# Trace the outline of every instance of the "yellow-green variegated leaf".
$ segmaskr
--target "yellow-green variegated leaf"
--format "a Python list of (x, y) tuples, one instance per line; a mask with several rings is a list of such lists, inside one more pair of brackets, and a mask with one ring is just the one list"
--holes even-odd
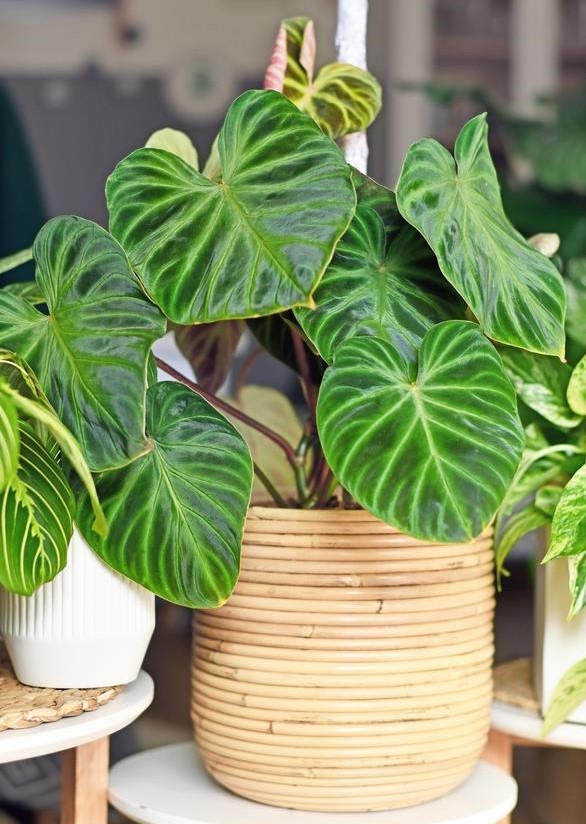
[(85, 539), (101, 558), (116, 570), (169, 601), (196, 608), (208, 608), (220, 605), (229, 597), (238, 577), (240, 548), (252, 483), (252, 461), (246, 444), (233, 425), (202, 398), (178, 383), (160, 382), (147, 391), (147, 430), (151, 445), (150, 451), (127, 466), (98, 475), (96, 486), (110, 528), (108, 539), (99, 538), (91, 528), (92, 514), (85, 495), (81, 499), (76, 520)]
[(64, 568), (67, 558), (67, 549), (73, 530), (74, 497), (59, 465), (30, 427), (23, 425), (20, 432), (21, 447), (20, 451), (19, 470), (0, 496), (0, 584), (11, 592), (28, 596), (41, 585), (53, 579)]
[(565, 295), (563, 281), (554, 264), (529, 244), (513, 227), (504, 213), (498, 181), (488, 147), (485, 115), (479, 115), (465, 125), (456, 141), (454, 157), (437, 141), (426, 139), (413, 145), (406, 156), (397, 189), (397, 204), (402, 215), (421, 232), (435, 252), (443, 274), (466, 301), (488, 336), (497, 341), (539, 353), (563, 357), (565, 345), (564, 321), (565, 311)]
[(128, 462), (148, 448), (144, 428), (144, 404), (147, 360), (152, 344), (165, 333), (165, 319), (144, 294), (119, 244), (106, 232), (94, 223), (80, 218), (67, 216), (54, 219), (45, 225), (35, 240), (36, 281), (48, 307), (48, 313), (44, 313), (19, 296), (0, 290), (0, 346), (15, 352), (30, 365), (58, 416), (79, 442), (85, 459), (92, 470), (111, 468)]
[(12, 400), (5, 394), (0, 393), (0, 492), (2, 492), (15, 475), (17, 471), (20, 453), (20, 441), (17, 412)]
[(348, 230), (337, 246), (335, 255), (314, 295), (316, 309), (296, 309), (295, 315), (306, 334), (326, 361), (331, 362), (337, 348), (344, 340), (357, 335), (373, 335), (390, 341), (408, 357), (413, 358), (425, 333), (436, 323), (464, 314), (464, 306), (438, 270), (435, 256), (421, 235), (401, 217), (396, 207), (395, 195), (388, 189), (354, 170), (353, 178), (358, 198), (356, 212)]
[(374, 121), (382, 106), (382, 89), (374, 76), (365, 70), (349, 64), (337, 63), (326, 65), (314, 77), (314, 68), (316, 47), (313, 21), (304, 17), (284, 19), (278, 32), (271, 60), (265, 76), (264, 88), (282, 92), (302, 110), (308, 113), (330, 137), (336, 139), (350, 133), (364, 130)]
[[(569, 406), (577, 416), (586, 416), (586, 356), (581, 359), (573, 370), (571, 374), (567, 388), (567, 399)], [(586, 326), (586, 316), (584, 322)]]
[(580, 424), (582, 417), (574, 411), (569, 404), (567, 395), (572, 371), (568, 365), (555, 358), (511, 348), (500, 350), (505, 368), (519, 396), (527, 406), (537, 412), (550, 422), (564, 428), (574, 428)]
[(498, 576), (508, 575), (504, 565), (510, 552), (521, 539), (531, 532), (543, 527), (550, 523), (551, 517), (536, 506), (530, 504), (511, 516), (502, 530), (500, 530), (495, 540), (495, 561)]
[(560, 556), (574, 556), (586, 551), (586, 464), (575, 473), (565, 487), (554, 514), (549, 547), (544, 562)]
[(583, 659), (566, 671), (557, 685), (550, 703), (546, 711), (542, 731), (543, 736), (546, 736), (567, 719), (580, 705), (586, 698), (586, 659)]
[(190, 138), (183, 132), (170, 128), (163, 128), (153, 133), (146, 142), (145, 148), (160, 149), (175, 154), (195, 169), (199, 170), (199, 165), (197, 152)]
[(515, 395), (498, 355), (476, 324), (465, 321), (445, 321), (431, 328), (422, 341), (417, 363), (407, 358), (395, 345), (374, 337), (352, 337), (339, 347), (321, 385), (316, 419), (325, 454), (336, 477), (363, 507), (398, 529), (418, 538), (446, 542), (467, 541), (481, 532), (491, 520), (514, 475), (523, 448), (523, 432), (517, 412)]
[(579, 554), (568, 558), (569, 578), (569, 586), (572, 599), (568, 618), (572, 619), (582, 611), (586, 605), (586, 550)]
[(222, 174), (218, 181), (206, 178), (173, 154), (152, 149), (137, 150), (118, 165), (107, 183), (111, 230), (127, 252), (148, 293), (171, 321), (188, 324), (259, 316), (302, 305), (312, 305), (312, 295), (355, 209), (355, 195), (348, 167), (339, 148), (288, 100), (276, 92), (250, 91), (240, 96), (229, 109), (217, 142)]

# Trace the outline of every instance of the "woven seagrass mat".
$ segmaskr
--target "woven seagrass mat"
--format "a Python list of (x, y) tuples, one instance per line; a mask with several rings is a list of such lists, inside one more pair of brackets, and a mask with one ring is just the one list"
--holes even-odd
[(523, 658), (507, 662), (496, 667), (494, 673), (494, 696), (496, 700), (526, 710), (539, 712), (539, 705), (533, 681), (532, 662), (530, 658)]
[(122, 691), (122, 686), (92, 689), (53, 689), (29, 687), (20, 683), (16, 678), (4, 646), (0, 642), (0, 732), (9, 729), (23, 729), (92, 711), (108, 703)]

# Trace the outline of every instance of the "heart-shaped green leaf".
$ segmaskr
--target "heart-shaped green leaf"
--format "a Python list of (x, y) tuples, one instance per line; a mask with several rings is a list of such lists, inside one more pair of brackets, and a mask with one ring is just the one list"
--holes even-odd
[(554, 264), (529, 244), (511, 225), (503, 210), (498, 182), (488, 147), (485, 115), (479, 115), (467, 123), (457, 138), (454, 157), (436, 141), (427, 139), (414, 144), (407, 154), (397, 189), (397, 204), (403, 216), (421, 232), (435, 252), (443, 274), (468, 303), (487, 335), (495, 340), (535, 352), (563, 357), (565, 344), (564, 326), (565, 296), (562, 279)]
[(408, 357), (414, 357), (424, 334), (436, 323), (463, 314), (465, 307), (438, 270), (435, 256), (421, 235), (401, 217), (396, 207), (394, 193), (355, 171), (353, 177), (358, 199), (356, 212), (348, 230), (337, 246), (335, 255), (314, 295), (316, 310), (296, 309), (295, 315), (307, 335), (327, 362), (331, 362), (337, 348), (347, 338), (359, 335), (372, 335), (389, 340)]
[(44, 314), (19, 297), (0, 289), (0, 345), (17, 353), (32, 367), (52, 405), (65, 425), (73, 432), (91, 469), (98, 470), (123, 465), (147, 449), (144, 427), (144, 402), (147, 358), (153, 342), (165, 333), (165, 320), (157, 308), (148, 301), (135, 278), (124, 253), (116, 241), (95, 223), (75, 217), (60, 217), (46, 224), (35, 240), (34, 253), (37, 269), (36, 279), (50, 312)]
[(42, 584), (52, 580), (66, 564), (68, 546), (73, 530), (74, 497), (61, 469), (30, 427), (23, 425), (20, 431), (20, 452), (19, 469), (0, 497), (0, 584), (10, 591), (22, 595), (30, 595)]
[(313, 21), (308, 18), (299, 17), (284, 20), (278, 32), (271, 60), (265, 76), (264, 88), (282, 92), (303, 111), (308, 113), (330, 137), (336, 139), (350, 133), (364, 130), (374, 121), (382, 106), (382, 89), (374, 76), (365, 70), (349, 64), (339, 63), (325, 65), (314, 78), (314, 67), (316, 46)]
[(231, 105), (219, 135), (218, 147), (222, 179), (212, 182), (174, 155), (152, 149), (137, 150), (119, 164), (106, 184), (112, 234), (119, 239), (152, 298), (172, 321), (185, 324), (251, 317), (277, 312), (298, 305), (312, 305), (312, 296), (339, 239), (348, 226), (356, 203), (349, 169), (339, 148), (287, 99), (275, 92), (246, 91)]
[(318, 400), (318, 426), (326, 457), (336, 476), (362, 506), (383, 520), (408, 534), (425, 540), (466, 541), (479, 534), (490, 521), (514, 475), (523, 446), (523, 431), (517, 413), (515, 395), (496, 351), (476, 324), (465, 321), (445, 321), (433, 327), (425, 336), (420, 349), (418, 366), (390, 343), (373, 337), (353, 337), (340, 346), (324, 377)]
[(240, 320), (235, 320), (206, 324), (201, 324), (190, 326), (174, 325), (174, 334), (176, 343), (179, 349), (191, 366), (197, 378), (198, 383), (206, 391), (214, 393), (223, 385), (228, 375), (237, 346), (246, 327), (244, 322)]
[(544, 560), (546, 562), (556, 557), (578, 555), (586, 550), (586, 464), (577, 471), (566, 485), (556, 509), (553, 519), (549, 548)]
[[(577, 416), (586, 416), (586, 355), (578, 363), (572, 372), (567, 388), (567, 399), (569, 406)], [(584, 321), (586, 325), (586, 315)]]
[(567, 327), (568, 335), (583, 347), (586, 347), (586, 258), (576, 258), (568, 262), (565, 280), (565, 284), (567, 295)]
[(583, 418), (569, 407), (567, 396), (568, 386), (572, 373), (571, 368), (557, 359), (515, 349), (508, 348), (501, 351), (501, 355), (506, 370), (519, 396), (525, 404), (551, 422), (563, 428), (577, 427)]
[(177, 383), (160, 382), (147, 391), (147, 430), (151, 444), (151, 450), (126, 467), (101, 474), (97, 479), (97, 488), (110, 528), (109, 538), (101, 540), (91, 529), (91, 512), (86, 496), (82, 496), (77, 521), (84, 538), (103, 560), (116, 570), (168, 600), (195, 608), (217, 607), (229, 597), (238, 575), (240, 547), (252, 482), (252, 463), (247, 446), (238, 432), (224, 417), (199, 396)]

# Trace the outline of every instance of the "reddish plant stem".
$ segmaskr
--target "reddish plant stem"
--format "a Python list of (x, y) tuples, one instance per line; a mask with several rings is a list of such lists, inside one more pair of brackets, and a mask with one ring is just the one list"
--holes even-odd
[(170, 365), (158, 357), (156, 357), (157, 366), (163, 371), (209, 402), (218, 409), (256, 430), (281, 448), (294, 471), (298, 470), (298, 462), (294, 448), (283, 438), (279, 434), (263, 424), (255, 420), (227, 402), (208, 392)]
[(242, 363), (234, 382), (234, 395), (236, 399), (240, 400), (240, 394), (244, 386), (249, 373), (256, 360), (263, 354), (265, 350), (260, 345), (251, 351)]
[(317, 390), (314, 382), (312, 378), (304, 342), (300, 335), (293, 329), (291, 331), (296, 360), (299, 368), (301, 379), (309, 409), (311, 425), (315, 432), (315, 426), (317, 399)]

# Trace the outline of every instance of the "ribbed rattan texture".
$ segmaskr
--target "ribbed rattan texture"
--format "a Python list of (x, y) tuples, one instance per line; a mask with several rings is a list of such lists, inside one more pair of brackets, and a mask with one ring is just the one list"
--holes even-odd
[(228, 789), (255, 801), (295, 809), (325, 811), (357, 811), (390, 809), (426, 802), (451, 790), (470, 774), (482, 751), (489, 725), (492, 679), (494, 588), (492, 542), (489, 531), (472, 544), (450, 546), (424, 543), (404, 536), (363, 511), (300, 511), (253, 507), (247, 520), (239, 583), (227, 606), (199, 613), (194, 637), (192, 709), (196, 738), (209, 772)]

